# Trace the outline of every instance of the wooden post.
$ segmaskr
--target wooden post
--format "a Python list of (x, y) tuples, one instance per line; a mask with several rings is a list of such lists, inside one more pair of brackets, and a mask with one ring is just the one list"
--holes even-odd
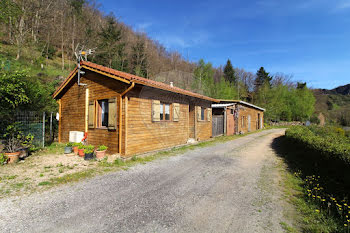
[(89, 90), (90, 89), (86, 88), (85, 101), (85, 132), (88, 132), (88, 116), (89, 100)]
[(128, 122), (128, 98), (126, 95), (125, 100), (125, 105), (124, 112), (125, 110), (124, 121), (125, 119), (124, 126), (125, 130), (124, 137), (124, 155), (127, 155), (127, 138)]
[(118, 139), (119, 137), (118, 148), (118, 152), (121, 156), (121, 150), (122, 146), (121, 148), (122, 138), (122, 97), (120, 94), (119, 99), (119, 135)]

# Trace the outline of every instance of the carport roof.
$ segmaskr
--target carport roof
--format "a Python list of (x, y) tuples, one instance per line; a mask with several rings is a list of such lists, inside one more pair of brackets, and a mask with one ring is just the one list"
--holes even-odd
[(212, 108), (222, 108), (232, 106), (236, 104), (232, 103), (229, 103), (227, 104), (212, 104)]

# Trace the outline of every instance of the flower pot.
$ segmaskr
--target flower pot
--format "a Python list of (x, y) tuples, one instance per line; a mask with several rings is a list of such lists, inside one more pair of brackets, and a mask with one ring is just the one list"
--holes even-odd
[(18, 152), (6, 153), (5, 154), (8, 158), (7, 164), (8, 163), (15, 163), (19, 161), (19, 156), (21, 153), (19, 150)]
[(79, 157), (84, 157), (84, 149), (78, 149), (78, 153)]
[(102, 159), (106, 156), (105, 155), (106, 150), (102, 151), (98, 151), (94, 152), (96, 153), (96, 158), (98, 159)]
[(72, 152), (72, 147), (67, 147), (67, 145), (64, 149), (64, 153), (67, 154), (73, 153)]
[(78, 155), (78, 146), (74, 146), (73, 149), (74, 154), (77, 155)]
[(84, 160), (90, 160), (94, 158), (94, 153), (93, 152), (91, 153), (86, 153), (84, 156)]

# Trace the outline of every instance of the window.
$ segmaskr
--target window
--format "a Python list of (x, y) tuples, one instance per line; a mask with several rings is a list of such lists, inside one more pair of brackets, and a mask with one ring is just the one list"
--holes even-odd
[(244, 116), (242, 116), (242, 120), (241, 125), (242, 129), (244, 126)]
[(107, 99), (105, 100), (99, 100), (98, 103), (98, 128), (103, 128), (108, 127), (108, 120), (109, 110), (108, 101)]
[(201, 120), (204, 121), (205, 119), (205, 109), (203, 108), (201, 108)]
[(234, 109), (230, 109), (232, 115), (233, 113), (234, 115)]
[(170, 104), (162, 103), (160, 103), (160, 120), (166, 121), (170, 120)]

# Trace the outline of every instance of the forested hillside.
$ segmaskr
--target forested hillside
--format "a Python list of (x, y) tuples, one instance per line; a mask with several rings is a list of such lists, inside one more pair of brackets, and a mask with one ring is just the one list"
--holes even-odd
[(315, 89), (314, 94), (316, 98), (316, 113), (321, 113), (325, 115), (327, 121), (334, 123), (338, 123), (344, 126), (350, 126), (350, 84), (338, 87), (331, 90), (321, 89)]
[(88, 60), (102, 65), (148, 78), (168, 83), (172, 81), (177, 86), (216, 98), (229, 99), (241, 99), (258, 105), (267, 109), (265, 116), (267, 120), (304, 120), (310, 118), (314, 110), (315, 99), (306, 84), (292, 82), (291, 77), (282, 73), (270, 74), (262, 67), (257, 67), (257, 73), (248, 72), (232, 64), (230, 60), (223, 66), (215, 67), (208, 61), (188, 61), (175, 51), (169, 51), (157, 41), (151, 39), (144, 33), (135, 31), (129, 26), (119, 21), (117, 16), (99, 10), (98, 2), (83, 0), (1, 0), (0, 5), (0, 42), (1, 83), (0, 94), (7, 97), (0, 100), (0, 113), (7, 115), (11, 111), (20, 109), (31, 110), (56, 110), (56, 103), (52, 100), (51, 95), (57, 86), (75, 65), (75, 51), (82, 49), (93, 49), (94, 53), (88, 56)]

